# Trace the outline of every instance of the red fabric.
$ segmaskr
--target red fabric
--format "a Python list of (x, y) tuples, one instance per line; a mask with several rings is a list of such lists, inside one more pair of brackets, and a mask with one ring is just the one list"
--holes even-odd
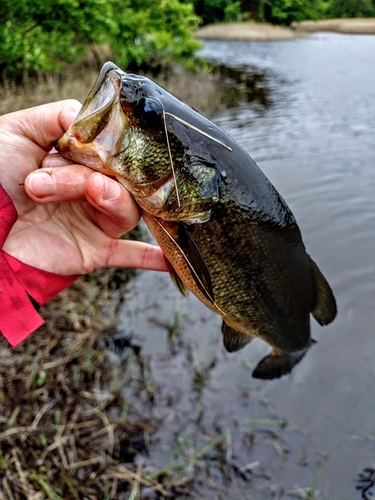
[(65, 276), (38, 269), (20, 261), (6, 252), (2, 252), (12, 269), (15, 275), (18, 279), (26, 292), (37, 301), (39, 305), (43, 305), (51, 300), (63, 290), (68, 287), (77, 280), (80, 276)]
[[(2, 250), (0, 252), (0, 331), (13, 347), (17, 345), (43, 324), (43, 320), (37, 312), (31, 302), (28, 294), (41, 305), (47, 302), (74, 282), (79, 276), (62, 276), (35, 268), (20, 261)], [(17, 218), (17, 212), (10, 198), (0, 184), (0, 249), (2, 248), (9, 233)]]

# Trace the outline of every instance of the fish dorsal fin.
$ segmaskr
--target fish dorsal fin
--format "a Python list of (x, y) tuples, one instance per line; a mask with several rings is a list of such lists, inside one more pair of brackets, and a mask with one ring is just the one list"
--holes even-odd
[(326, 325), (332, 322), (337, 313), (336, 301), (329, 285), (317, 266), (310, 257), (310, 261), (312, 266), (315, 284), (315, 303), (312, 312), (313, 315), (320, 325)]
[(250, 334), (246, 334), (238, 331), (233, 328), (223, 321), (222, 324), (223, 343), (225, 348), (228, 352), (234, 352), (239, 350), (243, 348), (256, 337)]
[(177, 289), (181, 292), (182, 295), (186, 298), (188, 297), (189, 291), (188, 289), (183, 282), (176, 272), (172, 265), (167, 258), (164, 257), (168, 271), (170, 275), (172, 281), (175, 285)]
[[(217, 307), (218, 307), (215, 302), (211, 278), (210, 273), (202, 256), (194, 241), (189, 234), (186, 228), (185, 224), (179, 224), (178, 242), (168, 230), (160, 221), (156, 219), (159, 226), (168, 236), (173, 244), (175, 245), (184, 259), (190, 271), (192, 277), (197, 287), (204, 297)], [(176, 274), (175, 270), (173, 274)]]

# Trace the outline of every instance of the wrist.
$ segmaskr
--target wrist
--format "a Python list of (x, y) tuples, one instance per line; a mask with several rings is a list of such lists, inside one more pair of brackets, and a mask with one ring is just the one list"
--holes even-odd
[(63, 276), (38, 269), (22, 262), (2, 250), (5, 241), (13, 225), (17, 219), (17, 213), (11, 199), (0, 184), (0, 330), (13, 347), (17, 345), (43, 324), (43, 320), (37, 312), (30, 297), (40, 305), (46, 303), (76, 280), (79, 276)]

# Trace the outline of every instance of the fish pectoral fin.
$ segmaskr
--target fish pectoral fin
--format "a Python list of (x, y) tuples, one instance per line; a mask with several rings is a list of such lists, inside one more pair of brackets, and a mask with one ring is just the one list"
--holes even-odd
[[(259, 362), (252, 375), (255, 378), (266, 380), (271, 380), (290, 373), (294, 366), (301, 361), (309, 348), (304, 349), (293, 353), (286, 353), (275, 349), (268, 355)], [(315, 344), (315, 341), (311, 342)]]
[(315, 285), (315, 292), (316, 290), (314, 308), (312, 312), (313, 315), (320, 325), (326, 325), (332, 322), (337, 313), (336, 301), (329, 285), (313, 260), (310, 257), (310, 260), (313, 270)]
[(225, 348), (228, 352), (234, 352), (239, 350), (243, 348), (255, 338), (255, 336), (250, 334), (243, 333), (236, 330), (223, 321), (222, 324), (223, 343)]
[[(181, 223), (178, 224), (178, 235), (171, 234), (170, 230), (161, 223), (157, 218), (153, 218), (157, 225), (158, 229), (164, 232), (164, 234), (168, 236), (169, 240), (176, 248), (180, 256), (184, 259), (192, 277), (197, 287), (207, 300), (214, 304), (215, 302), (211, 276), (203, 257), (200, 252), (193, 239), (189, 233), (185, 224)], [(184, 289), (185, 286), (175, 270), (172, 265), (167, 265), (172, 278), (179, 290), (182, 291), (180, 287), (182, 285)], [(152, 218), (148, 218), (145, 222), (151, 223)]]
[(183, 282), (176, 272), (172, 265), (166, 257), (164, 257), (169, 274), (172, 281), (176, 287), (181, 293), (185, 298), (187, 298), (189, 293), (188, 289)]
[(191, 271), (191, 274), (198, 288), (207, 299), (213, 303), (215, 302), (211, 276), (203, 257), (187, 229), (185, 224), (181, 224), (179, 228), (179, 234), (181, 241), (180, 245), (182, 249), (184, 258), (185, 258)]

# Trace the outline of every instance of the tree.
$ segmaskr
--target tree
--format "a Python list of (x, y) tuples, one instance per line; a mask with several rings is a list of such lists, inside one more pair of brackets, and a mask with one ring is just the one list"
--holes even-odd
[(357, 17), (366, 17), (375, 16), (375, 2), (370, 0), (331, 0), (330, 5), (329, 3), (328, 13), (330, 17), (346, 18)]
[(264, 0), (262, 7), (262, 11), (261, 16), (263, 20), (277, 24), (289, 25), (294, 21), (301, 21), (307, 19), (316, 20), (324, 17), (324, 6), (321, 0)]
[(91, 44), (108, 44), (120, 63), (125, 66), (159, 62), (168, 63), (175, 60), (189, 64), (191, 58), (200, 46), (191, 32), (198, 26), (199, 20), (190, 4), (182, 4), (175, 0), (20, 0), (2, 0), (0, 7), (1, 22), (0, 29), (0, 79), (8, 77), (21, 80), (24, 75), (43, 70), (60, 71), (66, 62), (72, 62), (80, 58)]
[(125, 67), (146, 63), (151, 66), (156, 66), (174, 61), (182, 62), (187, 65), (200, 45), (192, 34), (199, 24), (199, 19), (196, 15), (191, 4), (184, 4), (176, 0), (113, 0), (113, 7), (117, 20), (115, 29), (111, 33), (110, 44), (117, 63)]
[(20, 0), (16, 2), (9, 0), (2, 0), (0, 11), (2, 22), (0, 28), (0, 72), (1, 76), (19, 77), (33, 71), (44, 70), (60, 70), (63, 62), (71, 62), (82, 55), (87, 44), (104, 41), (104, 32), (111, 27), (110, 9), (106, 0)]

